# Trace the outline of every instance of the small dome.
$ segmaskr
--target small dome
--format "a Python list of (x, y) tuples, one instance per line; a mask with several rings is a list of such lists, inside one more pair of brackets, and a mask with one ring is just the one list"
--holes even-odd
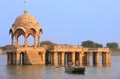
[[(41, 31), (42, 29), (40, 28), (40, 26), (37, 21), (36, 18), (31, 15), (27, 11), (24, 11), (24, 13), (16, 18), (15, 22), (13, 24), (10, 30), (11, 30), (10, 33), (12, 32), (13, 33), (13, 35), (16, 34), (16, 32), (19, 32), (18, 30), (20, 30), (21, 28), (22, 32), (20, 34), (24, 32), (24, 34), (27, 34), (28, 35), (33, 33), (33, 35), (38, 34), (39, 36), (40, 32), (43, 32)], [(33, 32), (34, 32), (34, 33)]]
[(36, 18), (31, 15), (26, 11), (23, 12), (25, 13), (17, 17), (13, 25), (13, 27), (21, 27), (28, 28), (29, 27), (40, 28), (40, 27), (36, 19)]

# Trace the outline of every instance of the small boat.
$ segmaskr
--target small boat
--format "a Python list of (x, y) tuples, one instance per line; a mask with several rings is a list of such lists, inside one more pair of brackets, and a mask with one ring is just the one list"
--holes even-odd
[(85, 74), (85, 67), (78, 67), (74, 66), (76, 67), (67, 66), (66, 68), (65, 66), (65, 72), (72, 73), (81, 74)]

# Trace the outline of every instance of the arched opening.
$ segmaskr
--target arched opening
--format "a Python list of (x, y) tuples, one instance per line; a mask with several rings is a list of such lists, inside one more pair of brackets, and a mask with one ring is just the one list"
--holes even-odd
[(43, 61), (43, 55), (40, 51), (38, 54), (39, 55), (41, 60)]
[(24, 46), (25, 45), (24, 42), (24, 36), (21, 34), (18, 38), (18, 45), (20, 46)]
[(66, 52), (65, 55), (65, 65), (67, 66), (69, 61), (72, 61), (72, 53), (70, 52)]
[(106, 52), (102, 52), (102, 65), (105, 66), (106, 60)]
[(57, 57), (58, 62), (57, 60), (58, 65), (62, 65), (62, 53), (60, 51), (57, 55), (58, 59)]
[[(15, 38), (16, 44), (17, 47), (19, 44), (23, 46), (24, 44), (24, 37), (25, 33), (24, 29), (20, 28), (19, 28), (15, 31), (14, 35), (16, 39)], [(22, 37), (21, 38), (21, 36), (22, 36)]]
[(34, 37), (31, 35), (29, 35), (28, 38), (28, 46), (33, 46), (34, 44)]
[(46, 65), (49, 65), (50, 63), (50, 52), (48, 51), (47, 50), (45, 56), (46, 54), (45, 59), (46, 57), (45, 61), (46, 59)]
[(21, 52), (20, 55), (20, 65), (24, 65), (25, 64), (24, 57), (24, 52)]

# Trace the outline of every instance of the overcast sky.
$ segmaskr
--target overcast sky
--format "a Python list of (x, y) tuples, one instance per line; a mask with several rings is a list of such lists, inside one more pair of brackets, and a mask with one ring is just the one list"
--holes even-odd
[(0, 46), (5, 46), (3, 45), (11, 44), (11, 37), (9, 34), (9, 30), (17, 17), (23, 13), (25, 9), (32, 15), (37, 19), (40, 25), (43, 30), (43, 34), (41, 36), (41, 41), (46, 40), (50, 40), (57, 43), (64, 44), (66, 43), (76, 45), (81, 44), (81, 42), (87, 40), (91, 40), (95, 42), (100, 43), (104, 45), (108, 42), (116, 42), (120, 43), (120, 0), (27, 0), (26, 4), (24, 4), (24, 0), (2, 0), (0, 3)]

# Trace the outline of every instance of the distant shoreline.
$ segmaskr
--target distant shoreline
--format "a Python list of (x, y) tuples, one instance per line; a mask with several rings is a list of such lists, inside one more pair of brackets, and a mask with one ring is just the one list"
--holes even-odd
[(110, 55), (115, 56), (120, 56), (120, 52), (114, 52)]

